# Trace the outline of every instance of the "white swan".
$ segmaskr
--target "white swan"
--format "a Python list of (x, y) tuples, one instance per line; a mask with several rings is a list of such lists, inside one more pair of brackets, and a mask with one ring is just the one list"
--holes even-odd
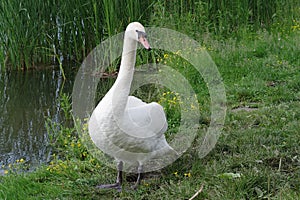
[(169, 146), (165, 138), (164, 133), (167, 129), (167, 120), (162, 106), (154, 102), (150, 103), (146, 103), (139, 99), (133, 96), (129, 96), (131, 84), (133, 78), (136, 55), (137, 43), (140, 42), (145, 48), (149, 50), (150, 46), (147, 40), (144, 27), (139, 22), (133, 22), (128, 25), (125, 32), (121, 64), (117, 79), (114, 84), (97, 106), (93, 112), (89, 122), (89, 133), (91, 138), (98, 148), (116, 159), (118, 172), (116, 184), (102, 185), (98, 187), (103, 188), (113, 188), (121, 190), (122, 184), (122, 178), (123, 162), (131, 166), (137, 166), (138, 178), (133, 188), (137, 188), (140, 182), (143, 165), (153, 157), (163, 157), (163, 156), (176, 153), (171, 146)]

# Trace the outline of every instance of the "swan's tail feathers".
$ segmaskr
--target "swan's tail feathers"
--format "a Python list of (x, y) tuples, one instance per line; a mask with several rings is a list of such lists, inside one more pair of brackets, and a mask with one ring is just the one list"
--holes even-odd
[(175, 150), (169, 145), (168, 144), (165, 148), (164, 146), (163, 152), (164, 150), (164, 154), (162, 154), (168, 158), (172, 159), (173, 160), (174, 158), (174, 161), (180, 156), (178, 152)]
[(153, 156), (148, 164), (149, 164), (147, 167), (151, 166), (154, 170), (154, 168), (159, 169), (163, 168), (168, 165), (172, 163), (178, 159), (180, 155), (179, 154), (178, 152), (173, 149), (170, 145), (166, 144), (165, 146), (154, 152), (153, 151)]

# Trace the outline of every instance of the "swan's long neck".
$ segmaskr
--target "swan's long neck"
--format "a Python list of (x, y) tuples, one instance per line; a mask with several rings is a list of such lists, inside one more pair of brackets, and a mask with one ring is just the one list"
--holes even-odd
[(131, 32), (125, 32), (123, 48), (122, 56), (121, 60), (121, 64), (117, 79), (116, 80), (110, 91), (111, 93), (112, 91), (112, 106), (114, 114), (118, 116), (122, 116), (126, 106), (129, 93), (130, 93), (131, 83), (133, 78), (135, 62), (136, 62), (136, 55), (137, 41), (134, 40), (127, 36)]
[[(127, 77), (131, 79), (131, 80), (129, 81), (131, 82), (133, 74), (133, 73), (131, 74), (131, 78), (130, 77), (128, 73), (128, 72), (133, 72), (134, 70), (135, 63), (136, 61), (136, 57), (137, 41), (134, 40), (127, 36), (131, 32), (125, 32), (123, 48), (122, 56), (121, 60), (121, 64), (117, 80), (123, 78), (123, 77)], [(130, 84), (129, 87), (130, 89)]]

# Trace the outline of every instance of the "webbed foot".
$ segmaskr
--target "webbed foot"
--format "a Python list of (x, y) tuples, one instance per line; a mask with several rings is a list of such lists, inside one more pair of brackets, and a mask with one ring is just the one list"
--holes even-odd
[(96, 188), (101, 189), (115, 189), (119, 192), (123, 191), (122, 190), (122, 187), (120, 183), (115, 183), (113, 184), (107, 184), (96, 186)]

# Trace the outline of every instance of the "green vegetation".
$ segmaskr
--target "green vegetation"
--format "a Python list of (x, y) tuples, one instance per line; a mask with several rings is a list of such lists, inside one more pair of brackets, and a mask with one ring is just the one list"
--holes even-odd
[(109, 36), (120, 32), (129, 21), (136, 20), (143, 16), (148, 5), (139, 1), (129, 0), (119, 2), (106, 0), (96, 1), (75, 0), (58, 2), (52, 1), (13, 1), (5, 0), (0, 3), (0, 16), (1, 20), (0, 25), (0, 62), (3, 69), (9, 68), (16, 69), (38, 68), (40, 64), (50, 64), (65, 61), (82, 61), (91, 50), (104, 39)]
[(0, 61), (2, 69), (20, 69), (37, 68), (44, 64), (55, 64), (65, 61), (81, 62), (94, 47), (109, 36), (122, 31), (130, 21), (139, 21), (146, 25), (167, 27), (184, 32), (198, 39), (205, 32), (213, 33), (221, 37), (227, 37), (240, 32), (256, 31), (262, 29), (281, 31), (283, 25), (292, 26), (293, 22), (299, 15), (299, 0), (276, 0), (272, 1), (252, 0), (228, 1), (222, 0), (213, 1), (207, 0), (192, 0), (186, 1), (178, 0), (174, 1), (160, 0), (153, 1), (147, 0), (134, 0), (116, 1), (102, 0), (98, 1), (72, 0), (59, 2), (51, 1), (18, 1), (3, 0), (0, 4)]
[[(85, 148), (79, 138), (70, 113), (70, 98), (64, 94), (61, 98), (66, 124), (47, 123), (50, 143), (53, 147), (52, 161), (34, 172), (17, 174), (14, 169), (28, 166), (23, 161), (13, 164), (5, 172), (5, 176), (0, 177), (0, 199), (189, 199), (204, 185), (196, 199), (300, 199), (300, 193), (300, 74), (300, 6), (298, 1), (232, 1), (228, 4), (224, 0), (212, 1), (160, 1), (140, 3), (132, 1), (125, 1), (124, 5), (110, 4), (106, 1), (83, 3), (78, 1), (71, 4), (78, 5), (78, 9), (52, 5), (52, 13), (61, 13), (61, 29), (57, 29), (56, 19), (52, 17), (52, 26), (47, 28), (48, 22), (44, 22), (45, 30), (56, 32), (47, 37), (40, 31), (43, 42), (48, 44), (46, 38), (51, 38), (50, 46), (46, 48), (40, 43), (31, 44), (33, 53), (42, 48), (53, 55), (53, 41), (55, 41), (55, 52), (67, 58), (79, 61), (102, 39), (123, 29), (128, 21), (137, 20), (153, 26), (163, 26), (186, 33), (201, 43), (211, 56), (217, 65), (225, 84), (228, 107), (225, 126), (216, 146), (205, 158), (199, 160), (196, 150), (198, 141), (177, 161), (160, 172), (146, 174), (140, 188), (136, 191), (129, 190), (130, 178), (125, 183), (125, 189), (120, 193), (116, 191), (95, 189), (95, 185), (115, 181), (116, 171), (107, 167), (100, 161), (94, 159)], [(166, 51), (155, 54), (156, 61), (173, 67), (181, 71), (195, 88), (201, 108), (201, 127), (206, 128), (210, 122), (209, 105), (209, 96), (201, 77), (194, 73), (193, 69), (181, 66), (188, 65), (185, 61)], [(178, 123), (178, 101), (174, 100), (175, 94), (161, 89), (155, 96), (166, 109), (170, 126), (169, 134), (176, 130)], [(20, 66), (16, 63), (27, 62), (19, 45), (8, 54), (4, 52), (2, 56), (10, 66)], [(11, 44), (24, 45), (27, 40), (19, 43), (10, 41), (1, 49), (5, 52)], [(145, 91), (136, 91), (144, 99), (150, 98)], [(91, 25), (78, 28), (84, 18)], [(85, 12), (99, 17), (83, 17)], [(29, 54), (35, 58), (43, 59), (39, 54)], [(80, 19), (71, 17), (71, 13), (82, 12), (75, 15)], [(0, 13), (9, 19), (15, 16)], [(26, 14), (25, 10), (19, 9), (19, 14)], [(56, 31), (62, 32), (60, 40)], [(16, 30), (14, 37), (20, 39)], [(89, 39), (85, 41), (78, 33)], [(2, 3), (1, 8), (9, 8)], [(17, 3), (22, 9), (25, 5)], [(20, 57), (13, 57), (12, 52)], [(41, 12), (37, 17), (43, 18)], [(119, 12), (125, 13), (123, 18)], [(92, 11), (87, 10), (91, 5)], [(125, 20), (116, 23), (120, 19)], [(1, 21), (0, 26), (5, 24)], [(154, 13), (150, 14), (154, 8)]]

